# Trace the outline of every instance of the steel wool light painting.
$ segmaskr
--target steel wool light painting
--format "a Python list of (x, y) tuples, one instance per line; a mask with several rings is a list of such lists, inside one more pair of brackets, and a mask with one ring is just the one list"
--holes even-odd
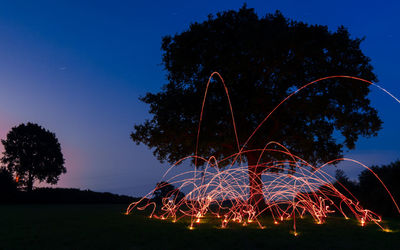
[[(386, 191), (386, 195), (390, 196), (396, 209), (400, 214), (400, 209), (394, 197), (381, 179), (369, 168), (361, 162), (347, 158), (333, 159), (320, 166), (313, 166), (298, 156), (291, 153), (285, 146), (275, 141), (267, 141), (264, 148), (250, 149), (246, 147), (259, 129), (280, 106), (294, 95), (310, 86), (328, 79), (352, 79), (365, 84), (373, 85), (383, 91), (400, 104), (400, 100), (383, 88), (369, 81), (356, 77), (340, 75), (325, 77), (308, 83), (293, 92), (281, 101), (264, 119), (251, 134), (245, 142), (239, 142), (234, 115), (227, 86), (219, 73), (215, 72), (209, 78), (204, 96), (199, 120), (195, 154), (184, 158), (172, 165), (162, 178), (164, 182), (174, 185), (177, 189), (170, 191), (158, 206), (151, 198), (156, 188), (150, 192), (140, 200), (129, 205), (125, 214), (131, 213), (135, 209), (143, 210), (151, 207), (150, 217), (165, 220), (169, 219), (174, 222), (185, 217), (190, 219), (189, 229), (193, 229), (207, 216), (212, 216), (220, 219), (220, 228), (226, 228), (229, 223), (239, 223), (245, 226), (251, 223), (255, 223), (261, 228), (265, 227), (259, 220), (263, 214), (269, 213), (272, 217), (273, 223), (278, 224), (284, 220), (291, 220), (293, 224), (293, 234), (297, 237), (296, 220), (307, 215), (311, 216), (318, 225), (324, 223), (328, 215), (335, 212), (339, 213), (347, 219), (353, 217), (359, 221), (360, 226), (364, 226), (368, 223), (374, 223), (387, 232), (391, 231), (383, 226), (381, 216), (366, 208), (362, 207), (356, 197), (343, 185), (339, 182), (340, 190), (332, 184), (336, 179), (325, 171), (332, 164), (341, 161), (348, 161), (368, 169), (380, 182)], [(219, 161), (212, 155), (206, 158), (197, 155), (199, 144), (201, 123), (209, 86), (213, 77), (218, 77), (223, 85), (229, 105), (235, 137), (237, 152)], [(243, 155), (253, 150), (260, 154), (256, 167), (267, 166), (267, 170), (256, 176), (243, 161)], [(262, 206), (257, 206), (257, 202), (249, 202), (251, 185), (252, 181), (262, 182)], [(171, 173), (181, 169), (177, 165), (183, 162), (192, 160), (196, 163), (202, 160), (205, 164), (202, 169), (194, 167), (192, 171), (185, 171), (172, 175)], [(270, 153), (281, 154), (282, 158), (287, 160), (268, 162), (262, 162), (262, 155)], [(179, 190), (188, 190), (183, 198), (178, 196)], [(273, 171), (280, 170), (285, 166), (289, 166), (288, 171)], [(227, 167), (218, 168), (219, 164)], [(260, 178), (254, 181), (250, 178)]]

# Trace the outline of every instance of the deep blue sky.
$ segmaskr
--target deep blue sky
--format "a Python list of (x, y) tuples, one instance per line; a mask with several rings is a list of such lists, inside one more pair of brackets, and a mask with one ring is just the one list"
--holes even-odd
[[(137, 146), (128, 138), (134, 123), (140, 123), (148, 116), (146, 107), (137, 100), (148, 91), (157, 91), (166, 82), (161, 64), (161, 36), (178, 33), (186, 29), (191, 22), (205, 20), (208, 14), (224, 10), (240, 8), (244, 2), (235, 0), (219, 1), (37, 1), (0, 1), (0, 138), (4, 138), (11, 127), (27, 121), (35, 122), (56, 133), (62, 146), (68, 173), (62, 176), (58, 187), (74, 187), (134, 195), (146, 194), (159, 179), (168, 165), (160, 165), (145, 146)], [(248, 7), (253, 7), (260, 16), (279, 10), (287, 17), (313, 24), (325, 24), (332, 30), (343, 23), (354, 37), (367, 37), (362, 46), (364, 53), (371, 58), (380, 85), (400, 97), (399, 79), (400, 37), (399, 31), (400, 17), (400, 3), (393, 1), (280, 1), (247, 1)], [(400, 158), (399, 134), (400, 120), (399, 115), (400, 105), (381, 91), (374, 88), (370, 96), (373, 106), (377, 108), (385, 126), (377, 138), (360, 140), (355, 151), (350, 152), (348, 156), (368, 164), (384, 164)], [(346, 165), (346, 171), (353, 179), (361, 169)]]

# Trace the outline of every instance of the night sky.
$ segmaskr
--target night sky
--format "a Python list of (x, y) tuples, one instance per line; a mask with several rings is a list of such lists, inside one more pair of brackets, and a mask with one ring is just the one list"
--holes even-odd
[[(60, 141), (66, 162), (67, 174), (61, 176), (58, 187), (72, 187), (140, 196), (147, 193), (161, 177), (168, 165), (159, 163), (146, 146), (136, 146), (129, 137), (135, 123), (141, 123), (148, 117), (148, 107), (137, 100), (147, 92), (156, 92), (166, 82), (161, 60), (161, 36), (183, 32), (192, 22), (205, 20), (208, 14), (231, 9), (239, 9), (244, 2), (235, 0), (215, 1), (59, 1), (0, 1), (0, 138), (4, 139), (11, 127), (28, 121), (37, 123), (55, 133)], [(380, 85), (396, 96), (400, 97), (399, 47), (400, 3), (395, 1), (278, 1), (247, 1), (248, 7), (254, 8), (260, 16), (279, 10), (287, 17), (312, 24), (323, 24), (334, 30), (340, 25), (346, 26), (354, 37), (367, 37), (362, 44), (363, 52), (371, 58)], [(359, 140), (356, 149), (345, 155), (366, 164), (385, 164), (400, 158), (400, 119), (399, 115), (400, 105), (383, 92), (373, 87), (370, 96), (373, 107), (377, 108), (384, 127), (376, 138)], [(348, 164), (341, 166), (352, 178), (356, 178), (361, 169)]]

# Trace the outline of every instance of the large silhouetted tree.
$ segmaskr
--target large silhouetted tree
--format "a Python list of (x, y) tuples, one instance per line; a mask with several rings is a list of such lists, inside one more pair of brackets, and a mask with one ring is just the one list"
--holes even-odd
[[(149, 112), (154, 116), (142, 124), (136, 124), (131, 137), (137, 144), (142, 143), (154, 149), (154, 154), (162, 161), (174, 162), (182, 157), (194, 154), (201, 106), (207, 81), (212, 72), (217, 71), (222, 75), (228, 88), (234, 111), (240, 143), (244, 143), (257, 126), (276, 105), (292, 92), (307, 83), (322, 77), (334, 75), (346, 75), (359, 77), (371, 81), (377, 81), (368, 57), (364, 55), (359, 46), (363, 39), (352, 38), (346, 28), (340, 27), (335, 31), (328, 30), (327, 26), (313, 25), (287, 19), (279, 11), (261, 18), (251, 9), (244, 6), (239, 11), (228, 11), (209, 16), (205, 22), (191, 24), (188, 30), (173, 36), (165, 36), (162, 41), (163, 64), (167, 73), (167, 82), (159, 93), (148, 93), (140, 99), (151, 107)], [(268, 141), (278, 141), (293, 153), (313, 164), (321, 163), (341, 156), (346, 148), (353, 149), (359, 136), (375, 136), (382, 123), (367, 97), (369, 90), (368, 84), (351, 79), (342, 79), (336, 78), (322, 81), (305, 89), (294, 96), (281, 106), (276, 111), (247, 144), (247, 150), (263, 148)], [(208, 92), (201, 129), (198, 155), (206, 157), (213, 155), (220, 159), (232, 154), (236, 149), (231, 117), (224, 89), (218, 79), (214, 79)], [(261, 199), (261, 180), (257, 177), (267, 168), (267, 164), (256, 166), (260, 151), (254, 151), (246, 154), (250, 172), (251, 194), (252, 200)], [(269, 162), (280, 159), (278, 155), (268, 154), (262, 162)], [(333, 135), (341, 133), (343, 141)]]
[(1, 159), (2, 163), (6, 165), (7, 169), (14, 175), (20, 185), (24, 186), (29, 191), (31, 191), (35, 180), (42, 181), (52, 184), (56, 184), (58, 181), (61, 174), (66, 172), (63, 155), (61, 151), (61, 147), (55, 134), (34, 123), (26, 123), (12, 128), (8, 134), (6, 140), (1, 140), (4, 147), (3, 157)]

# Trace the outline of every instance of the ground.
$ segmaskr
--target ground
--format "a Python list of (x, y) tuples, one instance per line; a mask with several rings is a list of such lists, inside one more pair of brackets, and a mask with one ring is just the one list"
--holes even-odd
[(329, 218), (325, 224), (317, 225), (309, 218), (297, 221), (297, 226), (299, 234), (296, 238), (291, 232), (292, 221), (286, 221), (278, 225), (274, 225), (271, 218), (263, 218), (266, 229), (257, 229), (255, 225), (243, 226), (228, 224), (228, 229), (220, 229), (218, 223), (214, 220), (210, 220), (206, 223), (202, 222), (193, 230), (188, 230), (188, 221), (180, 221), (173, 223), (167, 220), (163, 221), (146, 217), (144, 213), (136, 212), (130, 215), (123, 215), (126, 205), (0, 205), (0, 249), (400, 249), (400, 217), (388, 219), (383, 223), (394, 231), (390, 233), (382, 231), (378, 226), (372, 223), (363, 228), (354, 220), (335, 217)]

